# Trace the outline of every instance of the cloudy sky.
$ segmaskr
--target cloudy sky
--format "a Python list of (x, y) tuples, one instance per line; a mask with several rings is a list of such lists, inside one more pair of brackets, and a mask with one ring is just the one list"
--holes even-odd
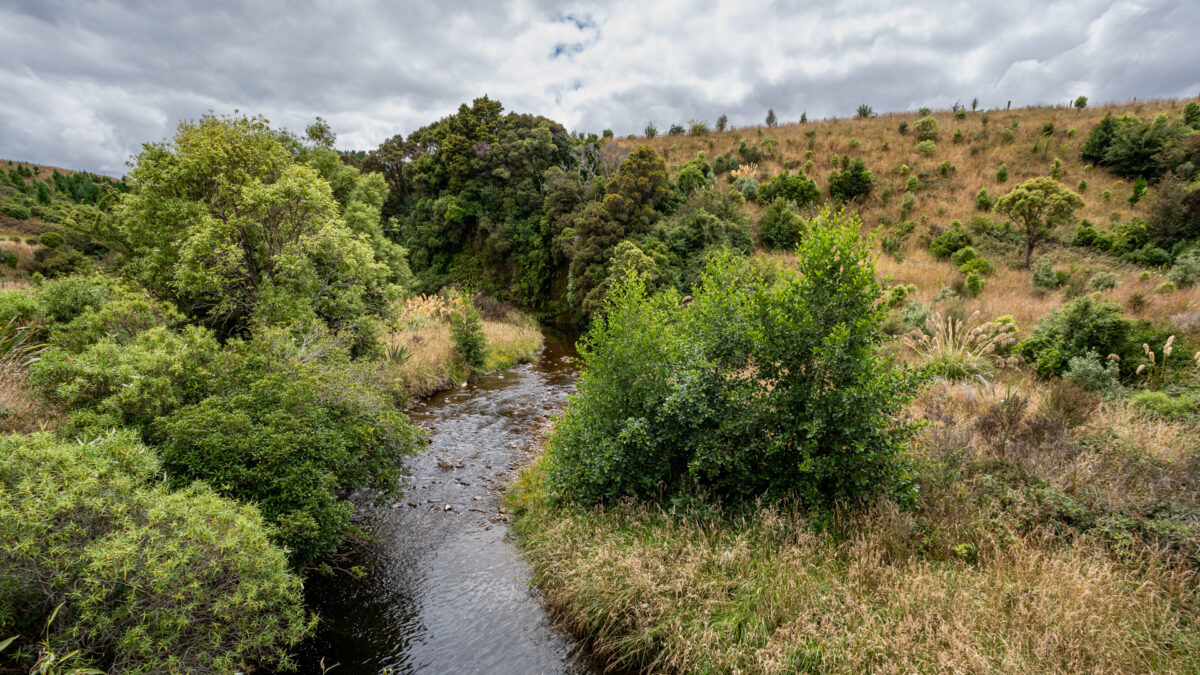
[(368, 149), (453, 112), (459, 104), (486, 93), (510, 110), (547, 115), (573, 130), (639, 133), (651, 119), (661, 128), (694, 118), (711, 122), (724, 112), (736, 126), (758, 123), (772, 107), (782, 121), (852, 115), (860, 102), (882, 111), (948, 106), (977, 97), (983, 107), (1063, 102), (1083, 93), (1094, 103), (1136, 98), (1196, 96), (1200, 91), (1200, 2), (1189, 0), (955, 2), (884, 0), (766, 2), (699, 0), (621, 2), (469, 1), (439, 3), (356, 0), (305, 2), (7, 0), (0, 5), (0, 157), (122, 175), (143, 142), (165, 139), (181, 119), (193, 119), (207, 111), (263, 114), (275, 125), (299, 131), (318, 114), (330, 121), (343, 148)]

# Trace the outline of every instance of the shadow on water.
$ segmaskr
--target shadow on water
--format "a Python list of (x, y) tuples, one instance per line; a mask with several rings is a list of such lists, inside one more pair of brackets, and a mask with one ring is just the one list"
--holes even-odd
[(430, 447), (407, 462), (411, 473), (403, 498), (385, 508), (363, 508), (356, 524), (377, 539), (351, 553), (345, 566), (358, 565), (366, 572), (360, 580), (343, 574), (307, 580), (307, 600), (322, 619), (317, 635), (301, 648), (301, 673), (319, 673), (321, 657), (336, 675), (375, 673), (598, 673), (571, 636), (554, 626), (529, 582), (529, 571), (508, 535), (507, 518), (500, 504), (501, 491), (518, 467), (522, 450), (538, 423), (558, 410), (575, 383), (573, 337), (546, 329), (546, 347), (539, 362), (484, 376), (473, 385), (444, 392), (418, 403), (409, 410), (412, 419), (430, 433)]

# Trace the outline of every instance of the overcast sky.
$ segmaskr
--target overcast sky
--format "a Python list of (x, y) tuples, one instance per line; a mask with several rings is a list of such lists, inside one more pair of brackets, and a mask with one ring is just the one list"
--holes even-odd
[(395, 133), (406, 133), (453, 112), (459, 104), (486, 93), (510, 110), (547, 115), (573, 130), (639, 133), (651, 119), (662, 129), (694, 118), (712, 122), (724, 112), (735, 126), (759, 123), (771, 107), (782, 121), (851, 115), (861, 102), (881, 112), (967, 104), (976, 96), (984, 107), (1062, 102), (1082, 94), (1094, 102), (1157, 97), (1190, 97), (1200, 93), (1200, 6), (1195, 0), (949, 2), (884, 0), (789, 2), (708, 1), (572, 2), (406, 2), (361, 0), (313, 3), (297, 2), (6, 0), (0, 6), (0, 157), (121, 175), (143, 142), (167, 139), (178, 122), (207, 112), (264, 114), (274, 125), (299, 131), (318, 114), (330, 121), (341, 148), (370, 149)]

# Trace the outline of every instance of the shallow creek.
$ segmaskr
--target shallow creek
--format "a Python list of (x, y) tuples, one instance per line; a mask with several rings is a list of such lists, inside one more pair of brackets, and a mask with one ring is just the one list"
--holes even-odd
[(403, 498), (382, 508), (363, 507), (355, 524), (377, 538), (375, 542), (352, 551), (342, 567), (360, 566), (366, 574), (358, 580), (347, 574), (309, 578), (306, 591), (311, 606), (322, 616), (318, 634), (304, 645), (300, 653), (301, 673), (320, 673), (321, 657), (334, 675), (379, 673), (598, 673), (569, 634), (554, 626), (530, 583), (530, 573), (510, 536), (500, 496), (524, 458), (524, 450), (538, 424), (560, 408), (575, 382), (571, 340), (547, 331), (545, 349), (539, 362), (484, 376), (477, 383), (438, 394), (416, 404), (408, 411), (414, 422), (430, 432), (429, 448), (407, 462), (411, 473)]

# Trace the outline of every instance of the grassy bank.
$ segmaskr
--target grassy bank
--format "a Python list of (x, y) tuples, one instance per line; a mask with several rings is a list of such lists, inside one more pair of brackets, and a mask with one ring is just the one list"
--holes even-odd
[[(386, 339), (391, 387), (397, 397), (403, 399), (420, 398), (449, 388), (465, 380), (469, 375), (456, 354), (450, 323), (458, 301), (438, 296), (419, 296), (406, 301), (399, 311), (399, 320)], [(488, 371), (509, 368), (515, 365), (535, 360), (542, 349), (544, 339), (534, 319), (507, 307), (503, 312), (487, 312), (481, 322), (488, 346), (484, 369)]]
[(1099, 403), (1081, 421), (1064, 416), (1062, 398), (1048, 386), (1023, 379), (996, 385), (940, 384), (911, 406), (910, 413), (930, 421), (912, 456), (921, 487), (915, 509), (880, 503), (815, 522), (787, 505), (723, 514), (693, 509), (681, 515), (648, 504), (589, 509), (548, 500), (536, 462), (513, 484), (508, 495), (520, 541), (548, 601), (568, 625), (615, 666), (659, 672), (1198, 672), (1200, 668), (1200, 600), (1195, 573), (1200, 563), (1200, 457), (1193, 443), (1197, 423), (1145, 417), (1123, 401)]

